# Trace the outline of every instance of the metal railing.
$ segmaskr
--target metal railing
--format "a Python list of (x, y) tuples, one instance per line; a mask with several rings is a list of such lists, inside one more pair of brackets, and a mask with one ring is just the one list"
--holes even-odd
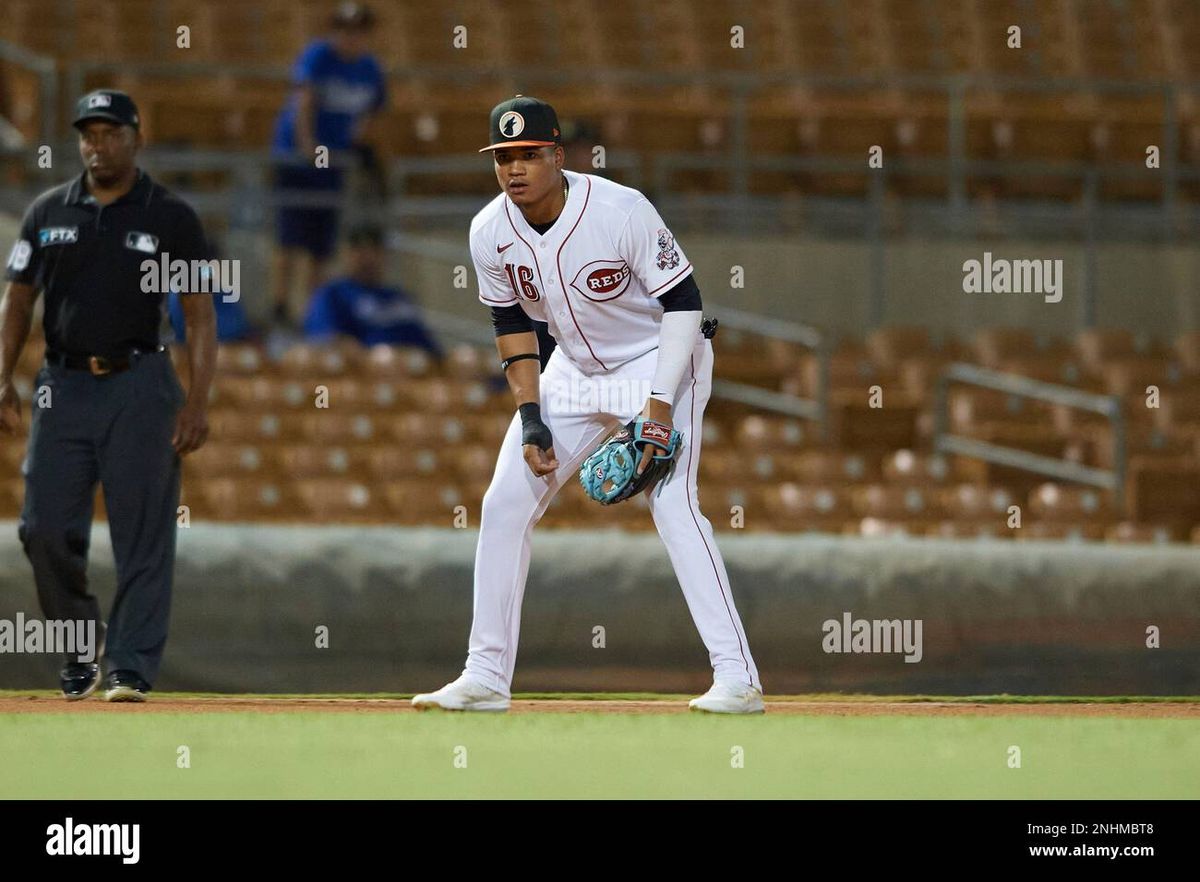
[[(936, 392), (935, 417), (935, 450), (940, 453), (956, 454), (1010, 467), (1110, 490), (1118, 510), (1123, 506), (1127, 456), (1125, 422), (1119, 397), (1089, 393), (1071, 387), (1039, 381), (1018, 375), (1000, 372), (965, 363), (953, 363), (947, 367), (939, 379)], [(949, 431), (948, 389), (952, 383), (967, 384), (1097, 413), (1109, 419), (1113, 434), (1113, 469), (1101, 469), (954, 434)]]
[(829, 389), (829, 366), (830, 356), (826, 337), (817, 329), (807, 325), (762, 316), (730, 307), (705, 307), (705, 314), (717, 318), (721, 327), (797, 344), (811, 350), (817, 356), (818, 380), (814, 398), (810, 399), (777, 391), (765, 389), (742, 382), (715, 378), (712, 387), (713, 394), (723, 398), (786, 415), (795, 416), (815, 422), (822, 438), (826, 437)]

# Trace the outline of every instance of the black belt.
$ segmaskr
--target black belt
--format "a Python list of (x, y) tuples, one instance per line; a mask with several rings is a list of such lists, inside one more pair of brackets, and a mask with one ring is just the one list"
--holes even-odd
[(124, 371), (132, 367), (138, 357), (162, 353), (166, 351), (164, 346), (160, 345), (154, 349), (142, 349), (134, 348), (124, 355), (109, 357), (93, 355), (76, 355), (47, 350), (45, 358), (48, 365), (78, 370), (87, 370), (97, 376)]

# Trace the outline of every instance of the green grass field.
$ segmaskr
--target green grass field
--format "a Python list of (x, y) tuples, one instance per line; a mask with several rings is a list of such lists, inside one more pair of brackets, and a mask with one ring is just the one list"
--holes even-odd
[[(1200, 725), (1190, 719), (1030, 716), (772, 715), (734, 719), (691, 714), (538, 713), (485, 715), (307, 711), (144, 712), (130, 706), (97, 713), (0, 713), (0, 798), (523, 798), (683, 797), (688, 798), (1195, 798), (1200, 796)], [(1021, 768), (1008, 768), (1009, 747), (1021, 750)], [(180, 745), (190, 750), (190, 768), (177, 768)]]

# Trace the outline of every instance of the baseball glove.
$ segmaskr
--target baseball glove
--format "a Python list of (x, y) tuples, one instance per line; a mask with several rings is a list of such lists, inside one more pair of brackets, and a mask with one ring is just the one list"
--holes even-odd
[[(681, 433), (661, 423), (639, 416), (609, 438), (586, 459), (580, 468), (579, 477), (585, 492), (591, 498), (605, 505), (621, 502), (670, 479), (674, 471), (683, 438)], [(647, 444), (654, 446), (656, 452), (640, 476), (635, 472)]]

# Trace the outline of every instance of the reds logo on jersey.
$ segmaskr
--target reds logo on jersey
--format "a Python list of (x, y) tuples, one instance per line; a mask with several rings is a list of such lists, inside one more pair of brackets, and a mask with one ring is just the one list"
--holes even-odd
[(626, 261), (613, 259), (592, 261), (584, 265), (576, 274), (570, 285), (593, 302), (603, 302), (616, 299), (628, 289), (632, 273)]

